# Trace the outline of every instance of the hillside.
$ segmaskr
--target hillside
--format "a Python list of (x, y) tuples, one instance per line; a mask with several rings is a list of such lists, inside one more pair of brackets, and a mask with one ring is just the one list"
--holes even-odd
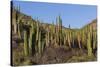
[(20, 10), (12, 9), (11, 15), (12, 14), (11, 20), (12, 22), (11, 26), (12, 30), (11, 32), (11, 36), (12, 44), (11, 42), (12, 56), (12, 65), (16, 66), (17, 65), (27, 65), (44, 64), (62, 63), (73, 62), (77, 62), (92, 61), (96, 61), (97, 59), (97, 25), (97, 19), (96, 19), (92, 21), (88, 24), (84, 26), (80, 29), (75, 29), (67, 28), (63, 26), (62, 25), (62, 20), (60, 16), (57, 17), (57, 21), (55, 23), (57, 24), (54, 24), (54, 22), (51, 24), (41, 22), (39, 19), (33, 19), (32, 17), (20, 12)]
[(82, 27), (84, 28), (81, 29), (84, 29), (88, 27), (88, 26), (93, 28), (93, 30), (97, 30), (97, 19), (94, 19), (94, 20), (90, 22), (90, 23)]

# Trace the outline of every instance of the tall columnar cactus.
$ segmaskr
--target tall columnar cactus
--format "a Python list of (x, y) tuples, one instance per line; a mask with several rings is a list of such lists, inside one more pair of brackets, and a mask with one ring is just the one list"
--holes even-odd
[(52, 25), (50, 27), (50, 39), (52, 46), (54, 42), (53, 37), (54, 39), (54, 33), (55, 35), (54, 30), (54, 23), (52, 23)]
[(18, 24), (18, 37), (21, 38), (20, 26), (19, 20), (17, 26)]
[(14, 11), (15, 9), (13, 5), (11, 5), (12, 7), (12, 18), (14, 17), (14, 20), (13, 18), (12, 21), (13, 29), (15, 30), (13, 30), (16, 35), (17, 31), (17, 17), (16, 19), (17, 15), (17, 11)]
[(72, 44), (74, 47), (75, 43), (74, 45), (75, 39), (75, 32), (73, 32), (72, 35)]
[(38, 51), (38, 47), (39, 35), (39, 22), (37, 22), (37, 28), (36, 32), (37, 30), (36, 35), (36, 42), (35, 49), (37, 53)]
[(17, 11), (16, 18), (17, 22), (16, 20), (17, 26), (17, 33), (19, 38), (21, 38), (20, 25), (20, 19), (21, 21), (20, 16), (20, 7), (21, 6), (17, 7)]
[(57, 40), (57, 36), (58, 35), (54, 34), (54, 46), (57, 47), (58, 45)]
[(53, 33), (49, 33), (51, 34), (50, 37), (50, 42), (52, 45), (54, 41), (53, 40)]
[(55, 31), (55, 26), (53, 21), (52, 23), (52, 32), (54, 35)]
[(50, 28), (48, 26), (48, 45), (50, 45)]
[(67, 46), (67, 42), (68, 38), (67, 40), (68, 34), (67, 30), (66, 32), (65, 30), (63, 34), (63, 40), (64, 38), (63, 42), (64, 46)]
[(96, 31), (92, 33), (94, 33), (93, 36), (94, 34), (93, 41), (93, 49), (96, 49), (97, 47), (96, 48), (97, 44), (97, 32)]
[(86, 41), (85, 31), (83, 29), (82, 31), (82, 45), (83, 45), (87, 44), (85, 43)]
[(78, 43), (80, 49), (81, 47), (81, 34), (82, 33), (78, 32)]
[(38, 46), (38, 52), (41, 56), (41, 45), (42, 47), (41, 38), (41, 32), (40, 30), (39, 35)]
[(28, 56), (28, 52), (29, 54), (28, 49), (28, 42), (27, 44), (28, 40), (27, 35), (27, 31), (24, 30), (24, 52), (25, 56)]
[(12, 20), (14, 31), (15, 35), (17, 32), (17, 26), (16, 19), (14, 19)]
[(68, 35), (68, 43), (70, 49), (71, 47), (71, 32), (69, 30)]
[(57, 34), (58, 32), (57, 37), (57, 42), (60, 47), (61, 44), (61, 39), (60, 41), (61, 37), (60, 38), (61, 30), (61, 19), (59, 15), (57, 18)]
[(41, 53), (43, 53), (45, 45), (45, 41), (43, 40), (41, 40), (41, 44), (42, 42), (41, 47)]
[(46, 47), (48, 47), (48, 36), (46, 32), (45, 37)]
[(67, 36), (66, 32), (64, 32), (63, 37), (64, 40), (63, 41), (64, 46), (67, 46)]
[(60, 47), (62, 44), (62, 21), (59, 15), (57, 19), (58, 25), (58, 32), (59, 42), (58, 40)]
[(63, 40), (64, 38), (63, 42), (66, 47), (66, 36), (67, 35), (63, 36)]
[(93, 54), (92, 53), (92, 49), (91, 44), (92, 46), (91, 41), (91, 33), (89, 31), (88, 35), (87, 44), (88, 53), (88, 56), (92, 56)]
[(46, 45), (48, 48), (50, 41), (49, 43), (50, 39), (50, 32), (48, 27), (46, 34)]
[[(32, 54), (32, 47), (33, 43), (32, 45), (33, 37), (34, 33), (35, 35), (34, 26), (33, 22), (32, 21), (31, 25), (29, 38), (29, 52), (31, 56)], [(34, 46), (35, 46), (35, 45), (34, 44)]]
[(40, 56), (42, 52), (42, 44), (41, 35), (41, 31), (39, 25), (40, 27), (40, 23), (38, 21), (37, 25), (37, 29), (36, 40), (36, 46), (35, 44), (36, 53), (37, 51)]

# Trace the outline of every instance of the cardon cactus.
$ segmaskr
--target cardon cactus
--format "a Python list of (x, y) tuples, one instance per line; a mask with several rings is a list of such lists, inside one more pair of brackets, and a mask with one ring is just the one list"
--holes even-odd
[(94, 33), (93, 36), (94, 34), (93, 39), (93, 49), (96, 49), (97, 47), (97, 32), (92, 32)]
[(50, 32), (48, 27), (47, 31), (48, 29), (48, 32), (46, 32), (46, 47), (50, 46), (49, 45), (50, 37)]
[(25, 56), (28, 56), (29, 52), (28, 51), (28, 42), (27, 44), (28, 40), (27, 35), (27, 31), (24, 30), (24, 52)]
[[(33, 43), (32, 45), (33, 37), (34, 33), (35, 35), (35, 31), (33, 22), (32, 21), (31, 25), (29, 38), (29, 52), (31, 56), (32, 54), (32, 47)], [(35, 46), (35, 45), (34, 44), (34, 46)]]
[(89, 31), (88, 35), (87, 44), (88, 56), (92, 56), (93, 54), (92, 53), (92, 49), (91, 44), (92, 46), (91, 41), (91, 33)]
[(42, 45), (41, 40), (41, 32), (40, 30), (39, 35), (38, 46), (38, 53), (41, 54), (41, 45), (42, 47), (41, 43)]
[(68, 40), (67, 38), (68, 42), (69, 48), (71, 48), (71, 31), (69, 31), (68, 34)]
[(78, 43), (80, 49), (81, 47), (81, 34), (82, 33), (78, 32)]
[(36, 29), (37, 27), (36, 32), (36, 42), (35, 47), (35, 51), (38, 52), (38, 48), (39, 36), (39, 22), (37, 22), (37, 26)]

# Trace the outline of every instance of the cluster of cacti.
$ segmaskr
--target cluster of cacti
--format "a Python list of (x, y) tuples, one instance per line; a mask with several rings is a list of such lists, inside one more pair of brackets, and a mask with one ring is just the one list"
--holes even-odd
[(32, 21), (31, 24), (31, 25), (29, 37), (29, 54), (32, 55), (32, 47), (33, 43), (32, 45), (33, 37), (34, 33), (35, 35), (34, 25)]
[(83, 46), (83, 48), (86, 47), (88, 52), (88, 56), (92, 55), (93, 48), (94, 49), (98, 48), (97, 47), (96, 45), (97, 43), (97, 32), (95, 31), (93, 31), (92, 27), (88, 27), (88, 25), (85, 29), (79, 30), (75, 30), (70, 28), (70, 24), (69, 27), (69, 28), (64, 29), (62, 25), (62, 18), (61, 20), (60, 15), (56, 20), (56, 25), (54, 25), (54, 21), (52, 25), (47, 25), (49, 26), (42, 25), (42, 24), (39, 20), (37, 21), (32, 22), (34, 21), (32, 20), (27, 22), (25, 21), (26, 22), (21, 22), (23, 19), (20, 18), (20, 13), (19, 11), (15, 13), (15, 17), (18, 19), (13, 19), (13, 29), (14, 33), (18, 34), (19, 38), (24, 40), (24, 51), (23, 49), (25, 56), (32, 55), (33, 53), (33, 48), (35, 52), (34, 53), (34, 54), (37, 53), (40, 55), (41, 55), (45, 48), (51, 46), (62, 46), (62, 45), (66, 47), (66, 46), (70, 48), (74, 48), (71, 46), (75, 46), (78, 45), (78, 48), (82, 49)]

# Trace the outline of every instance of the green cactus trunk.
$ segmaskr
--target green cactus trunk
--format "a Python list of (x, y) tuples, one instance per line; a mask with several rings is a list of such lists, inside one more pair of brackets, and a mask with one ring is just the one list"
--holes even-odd
[(46, 47), (48, 47), (48, 37), (46, 32), (45, 39), (46, 43)]
[(66, 47), (66, 36), (65, 34), (64, 40), (64, 44)]
[(57, 36), (55, 34), (54, 41), (54, 46), (57, 47), (58, 46), (57, 41)]
[(42, 41), (41, 48), (41, 52), (42, 54), (44, 50), (44, 46), (45, 42), (43, 41)]
[[(32, 55), (32, 44), (34, 32), (34, 27), (32, 22), (31, 26), (29, 38), (29, 54)], [(35, 46), (35, 45), (34, 44), (34, 46)]]
[(85, 42), (86, 40), (85, 31), (83, 29), (82, 34), (82, 46), (86, 44)]
[(75, 32), (73, 32), (72, 35), (72, 45), (74, 46), (75, 34)]
[[(13, 15), (14, 13), (12, 13), (12, 18), (13, 17), (15, 17), (15, 19), (12, 19), (13, 29), (15, 30), (13, 30), (15, 35), (16, 33), (17, 35), (17, 21), (16, 16), (17, 18), (17, 12), (15, 11), (15, 15)], [(14, 11), (13, 10), (13, 12), (14, 12)]]
[(39, 23), (37, 23), (37, 27), (36, 38), (35, 50), (37, 52), (38, 52), (38, 48), (39, 36)]
[(28, 56), (28, 52), (29, 54), (28, 50), (28, 46), (27, 39), (28, 41), (27, 35), (27, 31), (24, 31), (24, 52), (25, 56)]
[(41, 32), (40, 30), (39, 35), (38, 46), (38, 52), (40, 56), (41, 54)]
[(32, 35), (34, 34), (30, 33), (29, 42), (29, 54), (32, 55)]
[(96, 47), (97, 43), (97, 33), (95, 31), (94, 33), (93, 36), (94, 34), (93, 39), (93, 49), (94, 49), (98, 48)]
[(20, 7), (17, 7), (17, 11), (18, 10), (16, 15), (17, 25), (18, 28), (17, 33), (19, 38), (21, 39), (21, 35), (20, 28), (20, 13), (19, 13), (20, 11)]
[[(49, 46), (49, 40), (51, 39), (49, 38), (50, 37), (50, 34), (49, 31), (46, 33), (46, 47), (48, 47)], [(49, 30), (49, 29), (48, 29)]]
[(18, 36), (21, 40), (21, 36), (20, 27), (20, 23), (18, 21)]
[(87, 45), (88, 52), (88, 56), (92, 56), (93, 55), (92, 52), (91, 41), (91, 33), (89, 32), (88, 34)]
[(78, 37), (78, 43), (80, 50), (81, 48), (81, 42), (80, 44), (81, 40), (81, 36), (79, 31), (78, 34), (79, 32)]
[(69, 30), (68, 35), (68, 43), (70, 49), (71, 47), (71, 32)]
[(16, 35), (17, 31), (17, 24), (15, 20), (12, 21), (13, 23), (14, 32)]

